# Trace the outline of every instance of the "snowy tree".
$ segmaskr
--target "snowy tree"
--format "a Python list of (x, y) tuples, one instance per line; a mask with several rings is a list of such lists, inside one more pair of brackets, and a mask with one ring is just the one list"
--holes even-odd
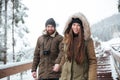
[(93, 37), (99, 37), (97, 38), (103, 41), (107, 41), (111, 39), (116, 37), (120, 37), (120, 14), (117, 14), (113, 15), (103, 20), (102, 20), (99, 22), (93, 25), (92, 24), (91, 31), (93, 35)]
[[(27, 17), (26, 10), (28, 10), (28, 9), (24, 4), (23, 5), (21, 0), (0, 0), (0, 38), (1, 36), (0, 41), (0, 55), (4, 52), (8, 53), (7, 54), (7, 55), (12, 54), (13, 61), (17, 61), (17, 57), (15, 60), (15, 57), (18, 56), (16, 53), (22, 54), (25, 53), (24, 50), (28, 48), (26, 47), (29, 47), (29, 42), (27, 40), (26, 36), (29, 32), (29, 31), (25, 24), (23, 23), (25, 23), (24, 18)], [(4, 53), (5, 57), (7, 56)], [(23, 51), (21, 51), (22, 49)], [(5, 2), (6, 1), (8, 2)], [(4, 46), (5, 45), (7, 46)], [(4, 51), (5, 50), (7, 51)]]
[(0, 0), (0, 24), (1, 26), (2, 18), (1, 19), (2, 12), (2, 0)]

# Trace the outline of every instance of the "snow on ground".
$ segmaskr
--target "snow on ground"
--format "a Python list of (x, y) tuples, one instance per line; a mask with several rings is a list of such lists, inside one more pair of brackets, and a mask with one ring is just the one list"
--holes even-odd
[(30, 59), (29, 61), (25, 61), (19, 62), (9, 63), (5, 65), (0, 65), (0, 69), (3, 69), (15, 66), (17, 66), (31, 62), (32, 62)]

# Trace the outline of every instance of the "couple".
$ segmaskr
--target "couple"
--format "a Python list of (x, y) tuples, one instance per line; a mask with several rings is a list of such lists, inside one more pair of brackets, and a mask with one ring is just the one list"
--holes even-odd
[(94, 49), (93, 41), (91, 37), (89, 36), (91, 35), (90, 30), (89, 24), (85, 16), (81, 13), (75, 13), (70, 17), (66, 23), (64, 30), (64, 37), (61, 36), (56, 30), (56, 24), (53, 18), (48, 19), (45, 24), (45, 28), (46, 27), (44, 32), (43, 35), (38, 38), (36, 46), (34, 53), (33, 63), (32, 68), (32, 74), (33, 78), (37, 78), (37, 67), (39, 67), (38, 72), (38, 79), (36, 80), (97, 80), (97, 74), (96, 70), (97, 66), (97, 62)]

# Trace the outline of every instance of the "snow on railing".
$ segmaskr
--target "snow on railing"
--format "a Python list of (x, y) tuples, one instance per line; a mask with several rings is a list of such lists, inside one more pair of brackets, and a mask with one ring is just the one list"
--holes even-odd
[(17, 62), (9, 64), (3, 65), (0, 66), (0, 78), (3, 78), (11, 75), (25, 71), (31, 69), (32, 63), (32, 61), (27, 61), (23, 62)]
[(120, 52), (120, 43), (115, 43), (117, 44), (111, 44), (112, 49), (114, 49), (116, 51)]
[(112, 50), (112, 55), (114, 60), (114, 64), (117, 74), (118, 72), (119, 80), (120, 78), (120, 44), (118, 45), (119, 44), (115, 45), (116, 44), (112, 45), (111, 44)]

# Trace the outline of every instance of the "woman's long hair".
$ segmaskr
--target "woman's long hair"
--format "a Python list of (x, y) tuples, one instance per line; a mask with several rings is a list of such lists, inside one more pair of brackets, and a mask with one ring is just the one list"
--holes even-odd
[(74, 54), (73, 47), (73, 42), (74, 34), (71, 27), (72, 25), (73, 24), (69, 24), (69, 26), (67, 30), (66, 30), (64, 35), (65, 37), (64, 36), (64, 41), (67, 46), (67, 50), (66, 48), (67, 52), (67, 57), (70, 62), (71, 62), (72, 59), (75, 55), (75, 60), (77, 64), (81, 64), (83, 62), (85, 54), (85, 45), (84, 42), (85, 44), (84, 36), (84, 32), (82, 24), (80, 30), (81, 30), (78, 35), (78, 37), (76, 41), (77, 41), (77, 46), (76, 44), (77, 48), (74, 50), (76, 51)]

